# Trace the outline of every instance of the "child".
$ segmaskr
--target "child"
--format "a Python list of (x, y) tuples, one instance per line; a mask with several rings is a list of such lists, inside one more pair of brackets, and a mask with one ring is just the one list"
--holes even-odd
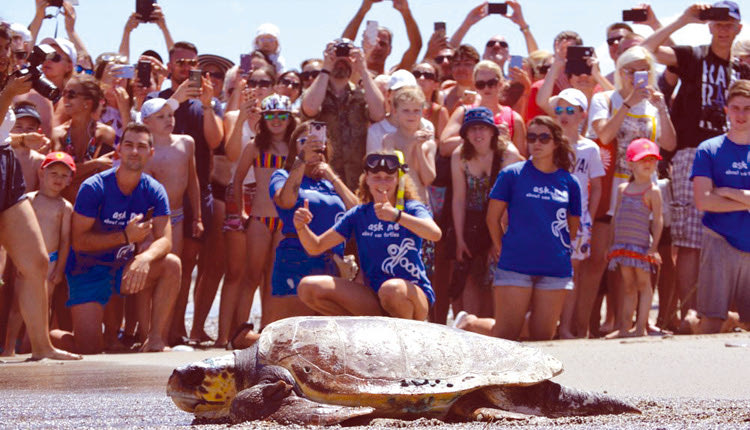
[[(609, 269), (614, 270), (620, 265), (624, 288), (618, 324), (615, 331), (605, 337), (611, 338), (647, 335), (648, 325), (648, 317), (652, 299), (651, 273), (655, 271), (655, 265), (661, 264), (661, 259), (657, 250), (663, 226), (661, 192), (651, 179), (660, 159), (659, 150), (655, 143), (645, 138), (640, 138), (631, 142), (627, 149), (626, 156), (633, 173), (628, 183), (621, 184), (618, 188), (612, 232), (613, 240), (609, 255)], [(637, 302), (638, 309), (635, 328), (631, 329), (633, 316)]]
[[(76, 170), (74, 161), (71, 156), (63, 152), (52, 152), (45, 157), (39, 171), (39, 179), (40, 189), (27, 194), (30, 200), (38, 221), (50, 262), (47, 274), (46, 287), (50, 301), (56, 285), (63, 280), (65, 267), (70, 247), (70, 232), (73, 209), (72, 205), (61, 196), (62, 191), (71, 183)], [(17, 299), (9, 316), (7, 333), (3, 355), (13, 355), (18, 334), (22, 324)]]
[(16, 121), (11, 131), (11, 138), (10, 142), (16, 157), (20, 161), (26, 187), (26, 191), (33, 191), (39, 188), (38, 170), (44, 159), (43, 153), (49, 150), (50, 141), (45, 135), (41, 133), (41, 117), (33, 104), (26, 102), (20, 102), (14, 108), (14, 112), (16, 117)]
[(572, 245), (572, 260), (574, 275), (574, 290), (567, 296), (560, 322), (558, 335), (562, 339), (569, 339), (577, 336), (585, 338), (585, 333), (574, 334), (572, 329), (574, 312), (579, 298), (584, 297), (588, 301), (593, 300), (594, 291), (580, 293), (580, 283), (581, 265), (590, 255), (592, 231), (592, 221), (591, 214), (596, 214), (602, 190), (601, 179), (605, 174), (598, 147), (596, 143), (580, 135), (579, 131), (581, 125), (587, 118), (588, 103), (585, 94), (579, 90), (572, 88), (561, 91), (559, 95), (551, 98), (550, 103), (554, 110), (557, 122), (561, 125), (564, 135), (575, 151), (576, 159), (573, 175), (577, 178), (581, 187), (582, 215), (576, 240)]

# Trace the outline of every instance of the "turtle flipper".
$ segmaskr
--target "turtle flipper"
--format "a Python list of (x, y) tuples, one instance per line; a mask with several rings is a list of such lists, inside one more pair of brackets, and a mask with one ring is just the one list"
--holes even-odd
[(233, 423), (256, 420), (271, 420), (281, 424), (316, 425), (334, 425), (350, 419), (370, 414), (375, 410), (369, 407), (351, 407), (322, 404), (297, 396), (294, 392), (292, 386), (283, 381), (277, 381), (273, 383), (259, 384), (242, 391), (233, 400), (230, 413)]
[(482, 391), (487, 399), (495, 406), (502, 409), (532, 415), (552, 417), (632, 413), (642, 413), (638, 409), (624, 401), (603, 394), (579, 390), (563, 386), (549, 380), (527, 386), (496, 386), (484, 388)]

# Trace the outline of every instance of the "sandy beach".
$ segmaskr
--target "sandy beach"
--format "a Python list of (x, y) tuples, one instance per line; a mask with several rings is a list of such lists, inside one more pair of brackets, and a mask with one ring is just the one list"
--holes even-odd
[[(524, 420), (491, 423), (492, 428), (508, 428), (520, 426), (527, 428), (648, 428), (652, 429), (715, 428), (750, 428), (750, 338), (748, 332), (722, 335), (659, 337), (622, 340), (581, 340), (541, 342), (533, 344), (564, 362), (565, 371), (554, 380), (581, 389), (605, 392), (630, 401), (644, 412), (640, 415), (573, 417), (553, 419), (535, 417)], [(52, 428), (56, 429), (107, 428), (227, 428), (226, 424), (191, 426), (193, 416), (177, 409), (165, 393), (166, 381), (174, 368), (185, 363), (227, 353), (222, 349), (145, 354), (108, 354), (89, 356), (78, 362), (25, 362), (26, 356), (9, 357), (0, 367), (0, 387), (4, 394), (0, 403), (0, 428)], [(448, 424), (433, 420), (404, 421), (376, 420), (366, 428), (471, 429), (486, 429), (486, 423)], [(282, 426), (268, 423), (249, 423), (231, 428), (275, 429)]]

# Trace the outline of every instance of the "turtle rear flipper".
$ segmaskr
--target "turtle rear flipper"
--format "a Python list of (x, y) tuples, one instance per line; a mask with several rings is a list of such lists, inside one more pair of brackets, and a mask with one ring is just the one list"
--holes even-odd
[(232, 421), (236, 423), (255, 420), (271, 420), (281, 424), (316, 425), (335, 425), (350, 419), (374, 413), (374, 408), (368, 407), (352, 407), (322, 404), (297, 396), (294, 392), (292, 386), (283, 381), (277, 381), (273, 383), (259, 384), (242, 391), (233, 400), (230, 413)]
[(599, 393), (583, 391), (564, 386), (548, 380), (527, 386), (495, 386), (482, 389), (483, 394), (495, 407), (525, 414), (552, 417), (615, 414), (630, 413), (642, 413), (638, 409), (624, 401)]

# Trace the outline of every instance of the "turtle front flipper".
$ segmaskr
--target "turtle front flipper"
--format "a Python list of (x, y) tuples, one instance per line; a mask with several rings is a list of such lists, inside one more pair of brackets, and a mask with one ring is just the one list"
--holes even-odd
[(322, 404), (297, 396), (294, 392), (293, 386), (281, 380), (271, 383), (262, 383), (241, 391), (232, 402), (230, 416), (234, 423), (257, 420), (271, 420), (281, 424), (316, 425), (335, 425), (350, 419), (370, 414), (375, 410), (370, 407), (352, 407)]

